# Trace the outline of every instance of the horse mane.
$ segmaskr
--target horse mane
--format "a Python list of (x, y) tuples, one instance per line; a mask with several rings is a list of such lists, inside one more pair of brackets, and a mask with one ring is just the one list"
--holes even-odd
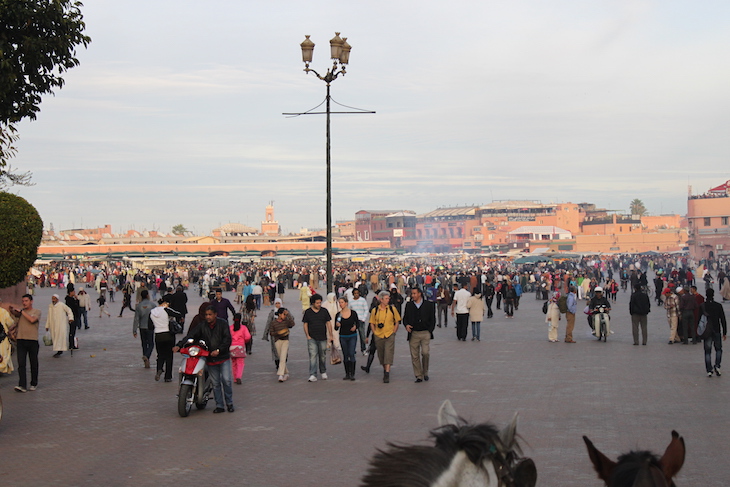
[[(463, 424), (459, 425), (448, 424), (430, 431), (430, 437), (435, 440), (435, 446), (411, 446), (388, 443), (388, 450), (378, 450), (371, 461), (367, 472), (362, 481), (362, 487), (427, 487), (435, 483), (444, 472), (449, 469), (452, 461), (458, 452), (463, 451), (470, 461), (481, 468), (487, 460), (508, 465), (518, 454), (509, 450), (503, 444), (498, 431), (493, 425), (484, 423), (473, 425)], [(514, 449), (520, 452), (516, 444)]]

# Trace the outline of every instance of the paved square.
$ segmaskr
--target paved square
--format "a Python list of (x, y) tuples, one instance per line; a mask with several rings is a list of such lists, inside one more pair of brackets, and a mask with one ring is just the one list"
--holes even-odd
[[(5, 486), (85, 485), (126, 486), (169, 485), (190, 486), (208, 484), (264, 486), (357, 485), (371, 455), (388, 442), (416, 442), (426, 440), (429, 429), (436, 426), (436, 412), (443, 399), (450, 399), (461, 416), (474, 421), (492, 420), (501, 428), (517, 409), (525, 453), (536, 461), (540, 486), (599, 486), (581, 438), (585, 433), (610, 458), (636, 447), (662, 453), (674, 428), (686, 439), (687, 459), (677, 479), (677, 485), (723, 486), (730, 473), (725, 457), (728, 434), (728, 377), (705, 378), (702, 345), (667, 345), (668, 329), (664, 310), (653, 306), (649, 319), (649, 346), (632, 346), (627, 294), (621, 293), (614, 307), (612, 327), (615, 332), (604, 345), (591, 338), (583, 315), (576, 319), (575, 345), (562, 342), (565, 320), (560, 322), (560, 343), (549, 343), (540, 301), (527, 293), (513, 319), (507, 320), (501, 312), (482, 324), (482, 342), (456, 342), (453, 319), (445, 330), (437, 328), (432, 346), (430, 382), (414, 384), (404, 329), (398, 335), (391, 384), (383, 384), (377, 358), (370, 376), (357, 368), (357, 382), (342, 381), (343, 366), (328, 367), (330, 380), (308, 383), (306, 344), (299, 319), (293, 330), (289, 364), (291, 380), (278, 384), (268, 344), (260, 339), (268, 309), (260, 311), (252, 355), (247, 358), (242, 385), (234, 385), (235, 413), (212, 414), (212, 400), (206, 411), (193, 411), (188, 418), (179, 418), (176, 409), (176, 383), (154, 382), (154, 369), (143, 369), (139, 340), (132, 337), (132, 312), (116, 318), (121, 302), (111, 303), (112, 318), (98, 318), (98, 307), (91, 312), (91, 329), (78, 331), (81, 350), (54, 360), (50, 348), (41, 346), (39, 387), (36, 392), (14, 393), (18, 373), (0, 379), (5, 415), (0, 426), (0, 478)], [(35, 301), (45, 320), (52, 290), (40, 288)], [(301, 307), (293, 291), (287, 292), (285, 305), (300, 317)], [(190, 290), (189, 310), (194, 312), (202, 301)]]

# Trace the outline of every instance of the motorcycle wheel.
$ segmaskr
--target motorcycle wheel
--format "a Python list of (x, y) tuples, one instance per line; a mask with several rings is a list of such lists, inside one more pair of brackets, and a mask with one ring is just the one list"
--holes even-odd
[(178, 412), (181, 417), (187, 417), (192, 409), (193, 399), (193, 389), (191, 385), (187, 384), (180, 385), (180, 389), (178, 399)]
[(202, 410), (206, 408), (208, 399), (204, 397), (202, 402), (195, 403), (196, 407), (198, 410)]

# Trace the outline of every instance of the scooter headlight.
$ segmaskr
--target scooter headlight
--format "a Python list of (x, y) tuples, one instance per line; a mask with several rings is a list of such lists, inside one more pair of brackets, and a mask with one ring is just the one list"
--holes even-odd
[(189, 356), (194, 357), (200, 354), (200, 348), (198, 347), (191, 347), (188, 352)]

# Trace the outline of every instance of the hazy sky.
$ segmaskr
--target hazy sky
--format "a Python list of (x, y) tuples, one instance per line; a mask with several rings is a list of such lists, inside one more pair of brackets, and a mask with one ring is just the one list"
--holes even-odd
[(502, 199), (586, 202), (624, 211), (632, 198), (642, 198), (651, 213), (685, 213), (688, 183), (699, 193), (730, 178), (730, 64), (730, 2), (724, 1), (438, 1), (288, 1), (84, 0), (83, 12), (92, 44), (77, 54), (82, 64), (67, 74), (65, 88), (43, 100), (37, 121), (20, 123), (19, 153), (12, 165), (33, 172), (36, 186), (14, 190), (37, 206), (47, 226), (62, 228), (111, 224), (116, 232), (130, 228), (166, 231), (179, 222), (202, 234), (228, 221), (259, 227), (268, 200), (275, 200), (276, 216), (286, 232), (325, 226), (325, 116), (285, 117), (281, 113), (305, 111), (319, 104), (325, 97), (325, 83), (303, 72), (299, 45), (308, 33), (316, 45), (312, 67), (323, 73), (329, 65), (329, 40), (337, 30), (353, 46), (347, 75), (332, 82), (332, 97), (341, 104), (378, 111), (371, 115), (335, 115), (332, 122), (333, 219), (352, 219), (357, 209), (411, 209), (421, 213), (444, 205), (483, 204)]

